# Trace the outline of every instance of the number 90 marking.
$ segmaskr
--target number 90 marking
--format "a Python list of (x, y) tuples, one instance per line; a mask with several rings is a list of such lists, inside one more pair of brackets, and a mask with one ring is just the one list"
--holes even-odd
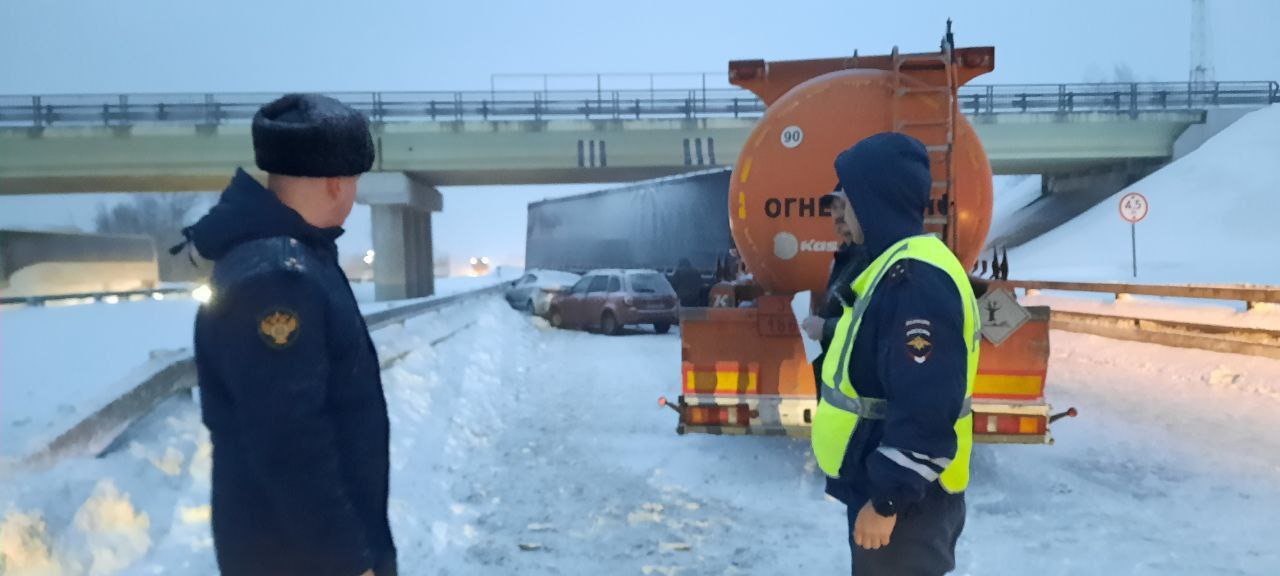
[(781, 134), (781, 142), (783, 146), (789, 149), (795, 148), (802, 143), (804, 136), (803, 130), (799, 126), (793, 125), (784, 129)]

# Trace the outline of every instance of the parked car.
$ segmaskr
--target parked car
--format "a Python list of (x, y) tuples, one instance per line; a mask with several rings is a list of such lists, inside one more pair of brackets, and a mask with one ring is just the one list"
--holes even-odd
[(626, 325), (651, 324), (658, 334), (666, 333), (678, 320), (679, 304), (675, 291), (663, 275), (654, 270), (622, 270), (612, 269), (591, 271), (570, 288), (553, 294), (547, 317), (554, 327), (596, 329), (605, 334), (616, 334)]
[(579, 275), (571, 273), (551, 270), (530, 270), (507, 290), (505, 294), (506, 299), (513, 308), (530, 312), (541, 315), (545, 314), (551, 299), (551, 293), (558, 290), (569, 288), (581, 279)]

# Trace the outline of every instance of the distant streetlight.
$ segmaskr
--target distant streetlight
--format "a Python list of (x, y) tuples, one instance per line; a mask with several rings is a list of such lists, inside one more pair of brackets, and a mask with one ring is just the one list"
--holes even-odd
[(202, 285), (193, 290), (191, 294), (192, 298), (202, 304), (205, 304), (211, 301), (213, 294), (211, 288), (207, 285)]

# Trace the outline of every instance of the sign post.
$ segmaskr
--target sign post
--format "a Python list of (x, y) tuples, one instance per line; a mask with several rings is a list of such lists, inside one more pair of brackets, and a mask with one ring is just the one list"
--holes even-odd
[(1131, 248), (1133, 272), (1133, 277), (1137, 278), (1136, 249), (1136, 223), (1144, 219), (1149, 211), (1149, 202), (1141, 193), (1131, 192), (1120, 198), (1119, 211), (1123, 219), (1131, 224)]

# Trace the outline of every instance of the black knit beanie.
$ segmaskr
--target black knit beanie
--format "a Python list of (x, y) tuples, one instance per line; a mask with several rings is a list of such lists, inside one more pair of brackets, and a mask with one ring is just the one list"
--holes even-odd
[(263, 106), (255, 115), (251, 126), (257, 166), (266, 173), (304, 177), (326, 177), (355, 176), (369, 171), (373, 165), (374, 149), (367, 119), (362, 113), (330, 97), (314, 94), (289, 94)]

